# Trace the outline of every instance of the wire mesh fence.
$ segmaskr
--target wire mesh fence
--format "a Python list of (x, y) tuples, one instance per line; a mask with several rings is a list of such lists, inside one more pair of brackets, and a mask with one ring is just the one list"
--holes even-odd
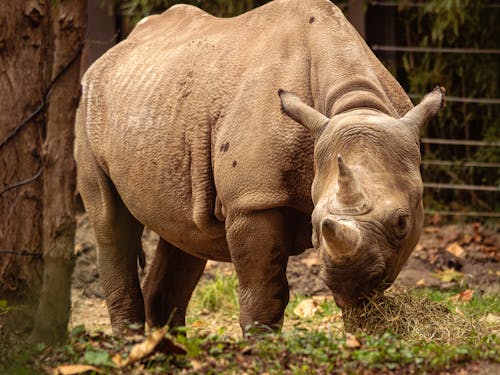
[[(427, 194), (437, 197), (447, 197), (437, 204), (442, 207), (449, 205), (451, 199), (459, 201), (452, 209), (430, 209), (425, 212), (430, 215), (499, 218), (500, 184), (500, 140), (494, 136), (499, 130), (491, 129), (499, 123), (489, 123), (485, 119), (482, 124), (471, 122), (464, 112), (462, 138), (456, 136), (450, 137), (426, 134), (421, 140), (422, 159), (422, 174)], [(391, 66), (393, 73), (397, 74), (408, 69), (408, 62), (422, 61), (428, 64), (430, 70), (434, 69), (433, 62), (448, 58), (467, 59), (479, 64), (485, 59), (489, 59), (498, 65), (500, 52), (498, 40), (486, 46), (478, 40), (458, 38), (452, 42), (445, 39), (433, 45), (431, 36), (423, 35), (420, 40), (415, 36), (425, 28), (418, 24), (418, 30), (411, 27), (409, 19), (419, 12), (420, 16), (412, 18), (422, 21), (422, 14), (429, 16), (430, 2), (414, 0), (415, 1), (369, 1), (365, 9), (366, 39), (372, 50), (382, 61)], [(474, 95), (456, 95), (457, 91), (448, 93), (446, 100), (455, 111), (465, 110), (472, 107), (464, 106), (481, 106), (483, 113), (498, 113), (500, 98), (484, 94), (484, 89), (475, 87), (470, 90)], [(498, 14), (500, 6), (497, 2), (480, 1), (475, 5), (490, 14)], [(471, 137), (471, 129), (477, 129), (479, 125), (483, 129), (490, 129), (488, 140), (476, 136), (484, 133), (476, 132), (475, 137)], [(410, 98), (416, 101), (420, 100), (426, 92), (414, 92), (410, 89)], [(469, 209), (474, 206), (467, 199), (481, 205), (481, 210)], [(469, 44), (457, 44), (457, 40), (468, 40)], [(446, 76), (446, 72), (438, 72), (435, 76)], [(460, 29), (455, 35), (468, 32)], [(496, 82), (485, 82), (494, 86)], [(365, 34), (365, 25), (361, 28)], [(369, 28), (370, 23), (376, 27)], [(405, 34), (402, 38), (398, 33)]]

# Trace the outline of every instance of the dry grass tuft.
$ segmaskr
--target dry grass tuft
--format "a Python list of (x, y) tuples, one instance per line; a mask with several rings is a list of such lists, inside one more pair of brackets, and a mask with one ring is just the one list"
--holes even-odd
[(363, 305), (347, 307), (343, 312), (344, 327), (346, 332), (362, 332), (370, 334), (382, 334), (388, 331), (400, 335), (405, 339), (429, 342), (456, 344), (467, 342), (477, 342), (486, 334), (485, 329), (481, 323), (474, 319), (459, 315), (451, 311), (445, 304), (433, 301), (428, 296), (412, 294), (403, 289), (389, 289), (385, 294), (381, 293), (374, 295)]

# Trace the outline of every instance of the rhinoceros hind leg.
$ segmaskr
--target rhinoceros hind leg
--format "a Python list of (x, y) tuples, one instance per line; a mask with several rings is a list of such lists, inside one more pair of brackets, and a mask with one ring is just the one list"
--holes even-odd
[(144, 227), (131, 214), (123, 202), (111, 181), (94, 159), (88, 146), (84, 145), (77, 154), (78, 170), (78, 187), (95, 234), (97, 245), (97, 257), (100, 282), (103, 288), (113, 332), (118, 335), (124, 335), (131, 323), (144, 325), (144, 304), (137, 271), (137, 257), (141, 250), (141, 236)]
[(289, 299), (289, 290), (286, 275), (286, 269), (289, 253), (291, 239), (294, 235), (288, 232), (291, 228), (287, 223), (286, 215), (280, 209), (274, 209), (245, 214), (229, 215), (227, 238), (232, 258), (239, 281), (240, 322), (243, 332), (258, 332), (264, 328), (281, 329), (284, 311)]
[(185, 316), (187, 307), (193, 291), (199, 280), (205, 267), (206, 260), (195, 257), (186, 253), (160, 238), (154, 258), (151, 264), (151, 268), (146, 277), (143, 288), (145, 305), (146, 321), (150, 327), (157, 326), (163, 326), (167, 324), (172, 328), (185, 325)]

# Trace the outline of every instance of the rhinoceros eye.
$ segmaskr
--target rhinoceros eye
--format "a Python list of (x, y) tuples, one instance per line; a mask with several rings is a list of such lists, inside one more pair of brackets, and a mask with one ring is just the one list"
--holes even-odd
[(395, 220), (395, 233), (397, 238), (400, 239), (404, 238), (408, 232), (409, 226), (409, 217), (408, 213), (399, 211), (396, 215)]

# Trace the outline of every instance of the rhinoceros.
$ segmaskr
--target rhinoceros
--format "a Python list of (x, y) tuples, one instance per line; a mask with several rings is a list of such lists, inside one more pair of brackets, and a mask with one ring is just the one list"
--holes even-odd
[[(338, 8), (327, 0), (276, 0), (235, 18), (216, 18), (193, 6), (181, 5), (142, 20), (126, 39), (110, 50), (89, 68), (82, 81), (82, 97), (77, 114), (75, 150), (78, 172), (78, 188), (96, 235), (100, 276), (114, 333), (122, 332), (128, 323), (184, 325), (187, 305), (208, 259), (233, 263), (239, 282), (240, 325), (244, 329), (257, 326), (280, 327), (289, 296), (286, 272), (288, 258), (314, 245), (322, 262), (322, 277), (340, 307), (357, 303), (362, 297), (392, 284), (421, 235), (423, 216), (423, 186), (420, 173), (419, 128), (444, 106), (444, 89), (439, 86), (414, 107), (402, 88), (378, 60)], [(142, 291), (138, 279), (137, 259), (141, 252), (141, 235), (146, 225), (161, 237)]]

